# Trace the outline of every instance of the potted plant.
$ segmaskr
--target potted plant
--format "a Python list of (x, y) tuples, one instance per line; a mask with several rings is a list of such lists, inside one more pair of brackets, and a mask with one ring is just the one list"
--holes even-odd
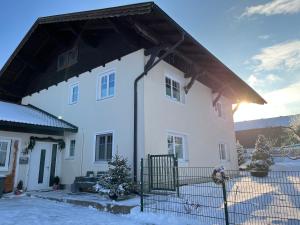
[(56, 175), (53, 179), (53, 190), (58, 190), (59, 188), (60, 182), (60, 178), (57, 176)]

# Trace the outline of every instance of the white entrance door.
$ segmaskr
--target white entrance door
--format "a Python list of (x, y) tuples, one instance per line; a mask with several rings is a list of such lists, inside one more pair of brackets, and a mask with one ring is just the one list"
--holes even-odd
[(29, 179), (28, 182), (28, 190), (34, 190), (49, 189), (50, 171), (51, 161), (52, 151), (52, 147), (53, 143), (41, 142), (36, 142), (35, 146), (30, 155)]

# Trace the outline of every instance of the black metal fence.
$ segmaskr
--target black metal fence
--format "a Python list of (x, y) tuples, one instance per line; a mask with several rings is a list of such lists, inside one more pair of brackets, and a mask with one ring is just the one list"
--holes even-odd
[(150, 187), (150, 179), (155, 179), (161, 186), (165, 186), (167, 181), (166, 176), (167, 172), (157, 173), (150, 173), (153, 169), (153, 165), (148, 165), (148, 160), (142, 162), (141, 177), (141, 189), (142, 193), (141, 202), (141, 210), (148, 212), (159, 212), (186, 217), (201, 224), (277, 224), (296, 225), (300, 224), (300, 171), (270, 171), (267, 177), (255, 177), (246, 171), (228, 170), (225, 172), (229, 179), (222, 184), (217, 184), (213, 182), (212, 177), (213, 168), (178, 167), (173, 170), (177, 165), (176, 163), (167, 168), (163, 165), (156, 165), (155, 171), (176, 171), (175, 177), (177, 186), (174, 191), (161, 189), (156, 191)]

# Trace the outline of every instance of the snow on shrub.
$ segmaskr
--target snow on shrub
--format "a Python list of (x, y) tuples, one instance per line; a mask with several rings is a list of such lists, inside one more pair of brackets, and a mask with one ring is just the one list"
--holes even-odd
[(245, 163), (244, 151), (244, 147), (238, 142), (240, 141), (237, 141), (236, 146), (236, 148), (238, 156), (238, 164), (239, 166), (243, 164), (244, 163)]
[(255, 151), (253, 152), (252, 159), (250, 166), (251, 169), (257, 171), (269, 171), (270, 164), (271, 166), (273, 162), (273, 161), (270, 153), (271, 149), (270, 145), (269, 145), (267, 140), (264, 135), (259, 135), (255, 145)]
[(116, 199), (121, 196), (130, 194), (134, 191), (134, 187), (131, 176), (130, 171), (131, 169), (128, 164), (127, 159), (126, 159), (121, 156), (117, 154), (113, 157), (112, 161), (108, 162), (109, 167), (108, 174), (102, 175), (99, 180), (97, 184), (94, 187), (95, 191), (96, 191), (102, 194), (108, 194), (110, 198), (115, 199)]

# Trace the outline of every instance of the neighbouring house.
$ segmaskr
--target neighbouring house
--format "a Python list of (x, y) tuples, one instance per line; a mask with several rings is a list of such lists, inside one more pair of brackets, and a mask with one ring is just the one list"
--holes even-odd
[(0, 162), (1, 174), (13, 176), (15, 185), (21, 179), (29, 190), (50, 188), (54, 176), (59, 176), (63, 185), (71, 185), (76, 176), (85, 175), (87, 171), (105, 171), (108, 167), (107, 163), (116, 152), (127, 158), (133, 170), (133, 179), (138, 180), (140, 159), (150, 154), (177, 154), (180, 166), (192, 167), (199, 166), (208, 167), (220, 165), (233, 169), (237, 168), (232, 104), (243, 101), (264, 104), (265, 100), (190, 35), (153, 2), (144, 3), (104, 9), (39, 18), (26, 35), (0, 72), (0, 99), (7, 102), (1, 102), (0, 119), (0, 141), (1, 145)]
[(288, 116), (284, 116), (254, 120), (244, 121), (234, 123), (235, 128), (236, 138), (246, 151), (248, 156), (250, 156), (252, 151), (254, 150), (256, 141), (259, 135), (263, 135), (271, 141), (273, 145), (274, 155), (276, 152), (276, 150), (280, 150), (280, 147), (284, 145), (284, 141), (283, 139), (285, 130), (286, 129), (282, 127), (288, 127), (291, 123), (295, 117), (300, 115), (290, 115)]

